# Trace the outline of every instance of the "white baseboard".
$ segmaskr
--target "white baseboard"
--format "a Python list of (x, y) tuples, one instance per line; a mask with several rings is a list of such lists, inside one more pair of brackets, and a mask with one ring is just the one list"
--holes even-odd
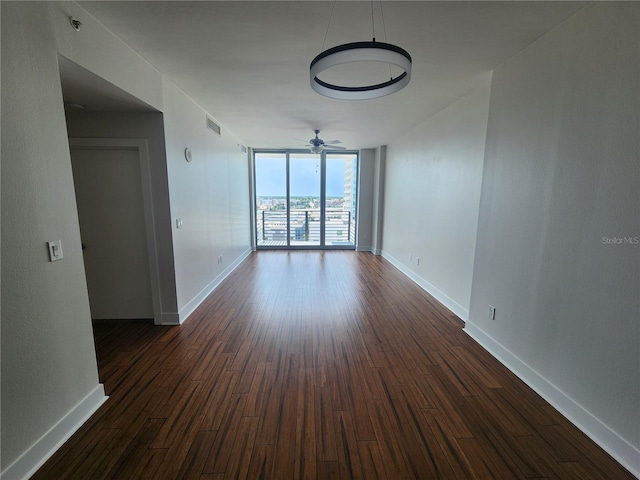
[(108, 398), (105, 394), (103, 384), (98, 384), (92, 391), (14, 462), (0, 474), (0, 480), (25, 480), (32, 476), (95, 412)]
[(158, 325), (179, 325), (180, 323), (180, 317), (179, 313), (175, 312), (171, 312), (173, 313), (162, 313), (161, 316), (161, 323)]
[(372, 246), (360, 246), (356, 247), (356, 252), (369, 252), (375, 255), (381, 255), (381, 250), (377, 249)]
[(467, 309), (462, 306), (448, 296), (443, 292), (410, 269), (405, 265), (383, 250), (381, 253), (382, 257), (386, 259), (424, 290), (435, 298), (452, 312), (465, 322), (468, 320), (469, 313)]
[(179, 311), (179, 324), (183, 323), (208, 296), (221, 284), (223, 280), (239, 266), (242, 261), (248, 257), (252, 252), (251, 248), (248, 248), (238, 257), (219, 275), (213, 280), (202, 290), (184, 307)]
[(624, 439), (543, 377), (513, 354), (476, 326), (467, 322), (464, 331), (530, 387), (548, 402), (570, 421), (634, 475), (640, 479), (640, 452)]

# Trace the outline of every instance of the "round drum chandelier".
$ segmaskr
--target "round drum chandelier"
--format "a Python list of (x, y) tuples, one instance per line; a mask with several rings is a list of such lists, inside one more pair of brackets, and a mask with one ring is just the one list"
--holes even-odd
[[(411, 57), (404, 49), (388, 43), (374, 42), (355, 42), (337, 46), (323, 52), (314, 58), (310, 65), (310, 76), (312, 89), (322, 95), (336, 99), (357, 100), (369, 99), (381, 97), (397, 92), (406, 86), (410, 82), (412, 61)], [(342, 64), (361, 61), (380, 62), (396, 66), (402, 69), (403, 73), (385, 82), (371, 85), (351, 87), (337, 85), (325, 82), (318, 78), (319, 74), (329, 68)]]
[[(375, 26), (373, 20), (373, 0), (372, 3), (372, 25), (374, 32), (373, 41), (354, 42), (336, 46), (322, 52), (313, 59), (310, 65), (310, 85), (314, 91), (327, 97), (345, 100), (361, 100), (377, 98), (392, 94), (402, 89), (409, 83), (411, 76), (412, 58), (406, 50), (393, 44), (375, 41)], [(320, 79), (318, 75), (328, 69), (339, 65), (358, 62), (381, 62), (389, 65), (390, 81), (361, 86), (345, 86), (329, 83)], [(391, 64), (399, 68), (403, 71), (394, 78), (391, 74)], [(327, 28), (328, 32), (333, 12), (333, 7)], [(384, 16), (382, 16), (383, 28), (387, 29), (384, 26)]]

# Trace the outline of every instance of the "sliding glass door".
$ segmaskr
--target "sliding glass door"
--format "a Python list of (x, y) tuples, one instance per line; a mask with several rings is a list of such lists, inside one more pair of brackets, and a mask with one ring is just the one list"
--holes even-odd
[(256, 201), (256, 223), (257, 245), (262, 246), (282, 247), (288, 245), (288, 205), (287, 156), (283, 153), (274, 153), (272, 154), (256, 154), (254, 158), (254, 166)]
[(324, 204), (324, 236), (326, 245), (338, 246), (345, 245), (351, 246), (355, 245), (356, 223), (356, 191), (357, 169), (357, 156), (353, 154), (334, 154), (328, 153), (325, 160), (326, 184), (326, 200)]
[(357, 153), (330, 153), (314, 154), (292, 151), (274, 152), (254, 152), (255, 218), (256, 244), (258, 248), (355, 248), (356, 217)]
[(290, 246), (321, 246), (320, 216), (321, 194), (321, 160), (318, 154), (308, 154), (292, 153), (289, 157), (289, 178), (290, 192), (289, 201), (290, 223)]

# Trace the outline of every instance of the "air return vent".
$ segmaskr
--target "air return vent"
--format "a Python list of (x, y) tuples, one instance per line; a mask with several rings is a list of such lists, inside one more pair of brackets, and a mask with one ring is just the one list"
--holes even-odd
[(206, 119), (207, 123), (207, 128), (208, 128), (213, 131), (219, 135), (220, 135), (221, 131), (220, 126), (215, 123), (211, 118), (207, 117)]
[(240, 146), (241, 148), (242, 153), (247, 153), (247, 148), (246, 146), (241, 144)]

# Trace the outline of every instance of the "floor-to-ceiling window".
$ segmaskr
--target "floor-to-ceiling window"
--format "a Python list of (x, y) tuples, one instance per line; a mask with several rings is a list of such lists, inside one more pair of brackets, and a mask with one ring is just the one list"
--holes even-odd
[(257, 248), (355, 248), (356, 222), (357, 174), (358, 152), (324, 152), (318, 154), (296, 151), (254, 151), (256, 242)]
[(290, 153), (289, 158), (289, 178), (290, 246), (321, 246), (321, 209), (321, 160), (319, 155), (307, 153)]

